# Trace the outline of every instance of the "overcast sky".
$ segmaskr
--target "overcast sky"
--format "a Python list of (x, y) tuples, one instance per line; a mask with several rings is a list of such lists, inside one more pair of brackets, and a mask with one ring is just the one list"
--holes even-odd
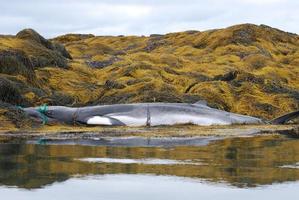
[(67, 33), (91, 33), (97, 35), (148, 35), (154, 33), (161, 33), (174, 32), (188, 30), (204, 30), (216, 28), (221, 28), (242, 23), (246, 23), (265, 24), (291, 32), (299, 33), (299, 0), (146, 0), (38, 0), (0, 0), (0, 34), (15, 34), (20, 30), (24, 28), (32, 28), (36, 30), (46, 37), (52, 37)]

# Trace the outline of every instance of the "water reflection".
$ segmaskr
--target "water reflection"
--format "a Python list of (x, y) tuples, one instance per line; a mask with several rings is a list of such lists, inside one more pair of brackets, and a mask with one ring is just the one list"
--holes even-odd
[(98, 146), (60, 145), (41, 145), (21, 143), (16, 144), (6, 143), (0, 144), (0, 185), (15, 186), (29, 189), (43, 187), (51, 183), (64, 181), (76, 175), (131, 174), (142, 174), (167, 175), (202, 179), (213, 182), (224, 182), (231, 185), (239, 187), (253, 187), (259, 185), (267, 185), (282, 182), (299, 180), (299, 169), (294, 167), (286, 167), (296, 165), (299, 161), (299, 140), (278, 136), (257, 136), (259, 137), (237, 138), (231, 138), (222, 140), (214, 141), (204, 146), (180, 146), (168, 148), (156, 147), (132, 147)]

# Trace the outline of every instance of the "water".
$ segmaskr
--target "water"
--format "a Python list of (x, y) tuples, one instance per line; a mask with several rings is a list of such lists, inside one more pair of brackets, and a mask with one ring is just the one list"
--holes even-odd
[(58, 145), (54, 143), (37, 144), (31, 141), (1, 141), (0, 146), (0, 189), (1, 199), (45, 199), (103, 199), (107, 200), (118, 199), (196, 199), (279, 199), (286, 198), (299, 199), (299, 140), (280, 136), (268, 136), (232, 138), (212, 141), (206, 144), (191, 146), (170, 145), (164, 146), (148, 146), (138, 147), (122, 143), (122, 146), (70, 145), (75, 143), (64, 142)]

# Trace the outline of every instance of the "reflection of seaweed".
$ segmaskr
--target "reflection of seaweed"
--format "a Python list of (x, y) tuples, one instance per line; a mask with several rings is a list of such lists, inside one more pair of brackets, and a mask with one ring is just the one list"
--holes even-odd
[[(148, 147), (110, 147), (104, 146), (98, 147), (90, 146), (48, 145), (12, 144), (0, 145), (0, 153), (4, 159), (0, 159), (0, 184), (5, 185), (15, 185), (22, 188), (39, 188), (57, 182), (65, 181), (70, 177), (74, 175), (99, 174), (145, 174), (172, 175), (185, 177), (205, 179), (214, 182), (223, 181), (237, 187), (254, 187), (260, 185), (266, 185), (278, 182), (293, 181), (299, 180), (299, 171), (295, 169), (280, 168), (280, 166), (296, 163), (299, 158), (296, 153), (299, 149), (298, 140), (287, 139), (283, 137), (271, 136), (261, 136), (263, 137), (239, 138), (230, 138), (213, 142), (205, 146), (179, 146), (174, 148)], [(92, 163), (75, 160), (73, 158), (129, 158), (136, 159), (142, 159), (146, 158), (185, 161), (199, 160), (203, 165), (179, 165), (181, 164), (158, 165), (110, 163)], [(20, 156), (25, 159), (12, 159)]]

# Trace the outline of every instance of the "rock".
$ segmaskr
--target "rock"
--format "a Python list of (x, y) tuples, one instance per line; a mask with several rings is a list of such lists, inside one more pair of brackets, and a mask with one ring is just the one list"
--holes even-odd
[(86, 62), (88, 66), (92, 67), (93, 68), (103, 68), (111, 65), (116, 62), (122, 60), (116, 56), (112, 56), (110, 59), (101, 61), (88, 61)]
[(33, 81), (36, 77), (35, 78), (34, 68), (30, 59), (26, 56), (24, 52), (15, 50), (14, 51), (10, 50), (3, 50), (5, 51), (0, 51), (0, 73), (2, 73), (12, 75), (24, 75), (28, 80)]
[(231, 81), (235, 79), (237, 77), (238, 71), (231, 71), (229, 72), (228, 72), (222, 75), (218, 75), (214, 77), (214, 80), (227, 81)]
[(21, 105), (23, 101), (24, 101), (22, 96), (21, 95), (19, 88), (12, 82), (5, 78), (0, 76), (0, 101), (16, 105)]
[(36, 42), (40, 44), (49, 49), (53, 49), (53, 47), (52, 43), (43, 37), (38, 33), (35, 30), (31, 29), (25, 29), (17, 33), (16, 37), (20, 39), (31, 40)]
[(252, 44), (252, 43), (257, 41), (255, 33), (254, 26), (250, 25), (244, 25), (244, 26), (237, 30), (233, 31), (233, 34), (231, 39), (231, 43), (236, 44), (241, 44), (247, 46)]
[(82, 40), (92, 38), (96, 36), (92, 34), (68, 34), (60, 36), (59, 36), (51, 40), (56, 42), (63, 43), (74, 42)]
[(122, 89), (126, 87), (124, 85), (112, 80), (108, 80), (104, 83), (106, 84), (104, 85), (106, 89)]
[(71, 55), (68, 52), (62, 44), (55, 42), (52, 43), (52, 42), (46, 39), (34, 30), (32, 29), (25, 29), (17, 33), (16, 37), (20, 39), (29, 40), (39, 44), (43, 46), (48, 49), (55, 51), (62, 55), (64, 57), (70, 59), (72, 59)]
[(52, 43), (53, 47), (53, 51), (54, 50), (58, 52), (64, 57), (70, 59), (72, 59), (71, 55), (69, 53), (62, 44), (54, 42)]
[(26, 128), (38, 125), (39, 124), (34, 123), (25, 113), (22, 109), (12, 105), (8, 103), (2, 102), (0, 99), (0, 112), (1, 110), (3, 111), (4, 109), (4, 117), (14, 124), (16, 128)]

